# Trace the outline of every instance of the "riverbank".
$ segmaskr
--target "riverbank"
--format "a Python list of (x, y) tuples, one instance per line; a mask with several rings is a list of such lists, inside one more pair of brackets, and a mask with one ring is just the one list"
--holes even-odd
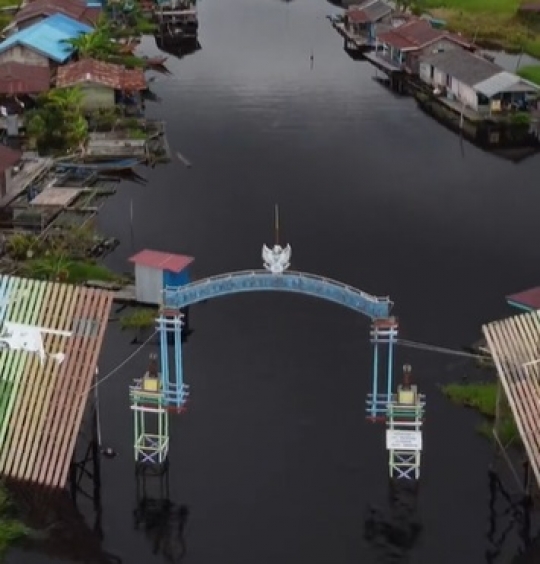
[[(497, 409), (497, 382), (482, 382), (478, 383), (450, 384), (443, 387), (442, 390), (445, 396), (455, 403), (461, 406), (473, 409), (483, 416), (484, 420), (477, 426), (478, 433), (494, 441), (493, 432)], [(507, 444), (511, 441), (521, 445), (519, 434), (511, 411), (504, 397), (503, 391), (501, 393), (500, 408), (500, 417), (498, 429), (499, 437), (503, 444)]]
[(8, 493), (4, 487), (0, 485), (0, 562), (4, 562), (5, 557), (8, 550), (12, 545), (26, 537), (30, 531), (24, 525), (15, 518), (12, 505), (9, 499)]
[(540, 58), (540, 20), (534, 17), (527, 16), (519, 11), (520, 4), (519, 0), (418, 0), (415, 4), (415, 11), (428, 12), (434, 17), (446, 21), (449, 29), (474, 39), (476, 43), (486, 48), (502, 50), (509, 52), (524, 52), (532, 56)]

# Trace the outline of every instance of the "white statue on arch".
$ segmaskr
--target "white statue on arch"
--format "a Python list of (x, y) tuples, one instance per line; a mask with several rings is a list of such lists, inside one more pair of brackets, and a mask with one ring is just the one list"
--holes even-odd
[(270, 248), (263, 244), (262, 253), (262, 258), (264, 263), (264, 267), (272, 273), (275, 274), (280, 274), (289, 268), (291, 258), (292, 250), (290, 245), (285, 246), (284, 248), (277, 244)]
[(271, 248), (265, 245), (262, 248), (262, 256), (264, 267), (273, 274), (280, 274), (289, 268), (291, 259), (292, 250), (290, 245), (288, 244), (283, 248), (279, 243), (279, 212), (277, 204), (275, 207), (275, 232), (276, 244)]

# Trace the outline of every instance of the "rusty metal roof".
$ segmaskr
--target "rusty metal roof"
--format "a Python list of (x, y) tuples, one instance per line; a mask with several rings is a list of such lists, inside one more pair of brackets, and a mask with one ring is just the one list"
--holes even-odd
[(506, 301), (511, 305), (528, 311), (533, 310), (540, 310), (540, 287), (535, 287), (507, 296), (506, 297)]
[(194, 258), (186, 255), (175, 254), (156, 251), (146, 249), (129, 258), (129, 261), (135, 264), (144, 266), (160, 270), (166, 270), (172, 272), (179, 273), (190, 265), (194, 260)]
[(433, 28), (428, 20), (420, 19), (414, 19), (392, 30), (380, 34), (377, 39), (381, 42), (391, 45), (401, 50), (416, 50), (442, 39), (446, 39), (465, 47), (471, 47), (470, 42), (464, 38), (444, 30)]
[(37, 94), (49, 90), (51, 81), (49, 68), (44, 66), (30, 65), (14, 62), (0, 64), (0, 94), (8, 95), (27, 94)]
[(62, 488), (66, 485), (68, 473), (89, 391), (93, 380), (113, 298), (112, 292), (53, 282), (33, 280), (0, 275), (0, 363), (2, 367), (0, 381), (0, 474), (6, 478)]
[(107, 86), (116, 90), (137, 91), (145, 90), (147, 87), (146, 80), (142, 69), (126, 69), (124, 66), (91, 59), (82, 59), (78, 61), (58, 68), (57, 77), (57, 87), (69, 87), (84, 83), (93, 83)]
[(3, 172), (10, 168), (16, 164), (21, 160), (22, 156), (21, 152), (13, 149), (4, 145), (0, 144), (0, 172)]
[(353, 23), (364, 23), (375, 22), (391, 13), (392, 12), (392, 8), (382, 0), (369, 0), (359, 5), (354, 5), (349, 8), (346, 13), (347, 18)]
[(92, 25), (96, 23), (102, 10), (92, 7), (88, 7), (85, 2), (78, 0), (35, 0), (30, 3), (26, 4), (21, 10), (16, 13), (13, 20), (15, 24), (21, 24), (31, 19), (41, 16), (46, 17), (59, 13), (86, 24)]

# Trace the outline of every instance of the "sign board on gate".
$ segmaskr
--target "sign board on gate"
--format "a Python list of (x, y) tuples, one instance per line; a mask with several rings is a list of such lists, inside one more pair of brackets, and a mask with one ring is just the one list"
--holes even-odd
[(386, 446), (387, 450), (412, 451), (422, 451), (422, 433), (419, 431), (397, 430), (386, 430)]

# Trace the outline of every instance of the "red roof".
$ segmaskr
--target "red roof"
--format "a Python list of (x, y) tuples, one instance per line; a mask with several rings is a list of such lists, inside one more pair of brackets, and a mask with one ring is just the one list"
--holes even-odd
[(346, 13), (347, 17), (351, 23), (368, 23), (371, 21), (366, 11), (357, 6), (353, 6), (348, 9)]
[(428, 20), (416, 19), (406, 23), (395, 29), (380, 34), (377, 38), (380, 42), (388, 44), (400, 50), (415, 50), (421, 48), (441, 39), (446, 39), (454, 42), (466, 47), (472, 46), (465, 38), (452, 34), (445, 30), (437, 29), (433, 28)]
[(59, 67), (57, 73), (57, 87), (68, 87), (83, 83), (95, 83), (110, 87), (116, 90), (137, 91), (145, 90), (147, 87), (143, 69), (127, 69), (123, 66), (87, 58), (72, 63)]
[(22, 153), (6, 146), (0, 144), (0, 171), (4, 172), (16, 164), (21, 160)]
[(510, 305), (514, 305), (520, 306), (526, 309), (533, 310), (540, 310), (540, 287), (536, 287), (514, 294), (507, 296), (506, 300), (512, 304)]
[(176, 254), (166, 253), (158, 251), (148, 250), (144, 250), (129, 258), (129, 261), (136, 264), (159, 270), (165, 270), (176, 273), (180, 272), (189, 266), (194, 260), (194, 258), (189, 256)]
[(8, 95), (25, 94), (37, 94), (49, 90), (51, 81), (49, 68), (43, 66), (27, 65), (22, 63), (12, 62), (0, 64), (0, 94)]
[(47, 17), (59, 13), (83, 23), (91, 25), (95, 24), (99, 17), (101, 10), (98, 8), (88, 7), (84, 1), (78, 0), (34, 0), (26, 5), (14, 15), (13, 21), (18, 25), (26, 21), (40, 16)]

